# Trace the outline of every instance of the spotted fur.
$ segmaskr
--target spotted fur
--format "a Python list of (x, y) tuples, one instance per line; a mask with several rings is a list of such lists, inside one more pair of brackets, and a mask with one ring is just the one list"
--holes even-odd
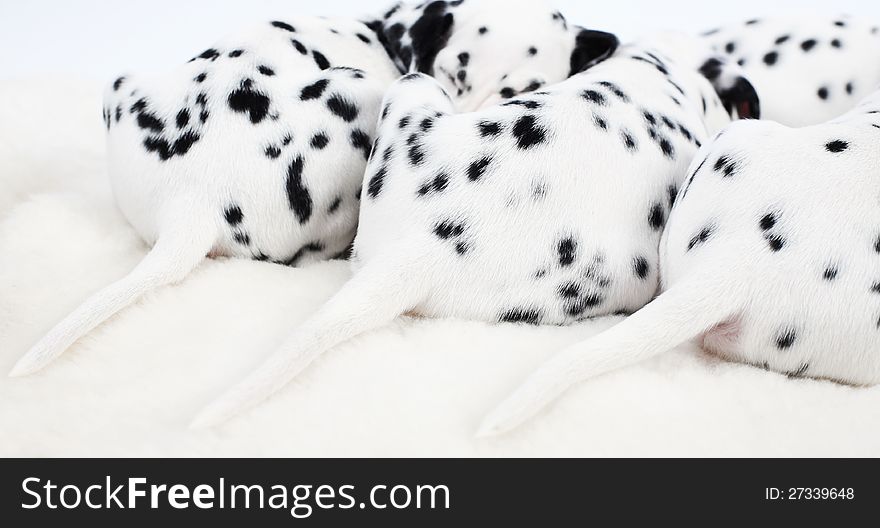
[(352, 20), (300, 17), (265, 23), (222, 40), (178, 68), (157, 77), (121, 76), (111, 83), (106, 92), (103, 112), (108, 135), (108, 152), (111, 183), (119, 209), (153, 250), (130, 275), (96, 294), (32, 348), (16, 367), (15, 374), (24, 374), (42, 367), (100, 322), (155, 287), (180, 280), (208, 255), (249, 258), (293, 265), (331, 257), (345, 250), (353, 239), (357, 218), (359, 189), (385, 87), (396, 77), (396, 69), (379, 42), (358, 37), (371, 32), (366, 25)]
[(880, 209), (877, 202), (880, 188), (880, 92), (876, 92), (847, 114), (823, 124), (794, 129), (769, 121), (745, 121), (732, 124), (698, 154), (690, 170), (691, 174), (670, 215), (660, 248), (663, 293), (631, 317), (594, 338), (566, 349), (532, 376), (484, 421), (483, 433), (494, 434), (513, 428), (576, 382), (650, 357), (695, 337), (706, 350), (728, 360), (750, 364), (791, 377), (827, 379), (852, 385), (872, 385), (880, 382)]

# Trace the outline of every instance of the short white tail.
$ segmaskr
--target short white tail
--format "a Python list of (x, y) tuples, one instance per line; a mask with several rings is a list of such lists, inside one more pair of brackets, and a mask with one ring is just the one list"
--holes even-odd
[[(220, 424), (244, 410), (254, 406), (275, 393), (327, 350), (362, 333), (389, 323), (397, 317), (413, 308), (423, 297), (423, 280), (414, 279), (410, 274), (415, 260), (411, 257), (399, 260), (384, 258), (379, 262), (370, 263), (360, 270), (323, 306), (299, 328), (253, 373), (202, 410), (190, 425), (194, 428), (209, 427)], [(394, 262), (404, 263), (397, 266)]]
[(741, 304), (735, 300), (737, 292), (720, 292), (718, 279), (710, 281), (690, 280), (674, 286), (625, 320), (592, 338), (569, 346), (542, 366), (484, 419), (477, 433), (481, 437), (504, 433), (520, 425), (558, 397), (574, 383), (645, 360), (698, 336), (732, 316), (740, 310)]
[(12, 377), (28, 375), (43, 368), (54, 360), (79, 339), (118, 312), (131, 304), (145, 294), (159, 287), (180, 281), (204, 260), (214, 241), (213, 234), (204, 229), (199, 235), (176, 233), (163, 234), (145, 257), (129, 274), (92, 295), (75, 310), (53, 328), (19, 360), (9, 374)]

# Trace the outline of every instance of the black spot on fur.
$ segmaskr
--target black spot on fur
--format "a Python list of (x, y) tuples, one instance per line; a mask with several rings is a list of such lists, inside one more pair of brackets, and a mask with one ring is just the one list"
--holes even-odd
[(371, 198), (375, 199), (381, 192), (387, 172), (387, 167), (383, 165), (373, 174), (368, 183), (368, 187), (367, 192), (370, 197)]
[(544, 129), (537, 125), (537, 119), (532, 115), (528, 114), (520, 117), (515, 124), (512, 132), (517, 141), (517, 146), (521, 149), (528, 149), (544, 142), (546, 138), (546, 133)]
[(772, 229), (776, 225), (777, 219), (774, 213), (768, 213), (761, 217), (759, 224), (761, 229), (765, 231)]
[(714, 231), (714, 226), (705, 226), (690, 240), (687, 247), (687, 251), (691, 250), (695, 247), (704, 243), (711, 237)]
[(276, 74), (275, 73), (273, 69), (269, 67), (264, 65), (260, 65), (258, 68), (258, 72), (266, 76), (273, 76)]
[(657, 202), (651, 208), (648, 217), (648, 221), (651, 228), (656, 231), (660, 231), (664, 226), (666, 221), (665, 212), (661, 203)]
[(728, 156), (724, 155), (719, 157), (714, 166), (714, 170), (721, 173), (723, 177), (730, 177), (734, 175), (738, 169), (738, 165)]
[(635, 152), (637, 149), (637, 143), (633, 135), (625, 130), (621, 130), (621, 137), (625, 146), (628, 151)]
[(823, 279), (827, 281), (831, 281), (835, 280), (838, 274), (838, 268), (830, 266), (824, 270), (823, 275)]
[[(613, 83), (606, 81), (602, 81), (597, 84), (599, 84), (606, 88), (610, 91), (623, 102), (628, 102), (630, 101), (629, 97), (625, 94), (619, 86)], [(675, 86), (681, 91), (680, 87), (679, 87), (674, 83), (670, 83)]]
[(479, 132), (482, 137), (486, 137), (498, 135), (501, 131), (501, 128), (499, 124), (495, 122), (481, 121), (478, 125)]
[(172, 152), (176, 155), (185, 155), (190, 149), (201, 137), (193, 131), (190, 130), (185, 132), (175, 140), (172, 146)]
[(435, 235), (444, 240), (457, 237), (463, 234), (465, 228), (460, 224), (456, 224), (450, 221), (445, 221), (435, 224), (434, 231)]
[(331, 203), (328, 207), (327, 212), (328, 214), (332, 214), (336, 212), (340, 206), (342, 202), (342, 196), (337, 196)]
[(502, 106), (520, 106), (532, 110), (536, 109), (542, 106), (540, 102), (532, 100), (526, 100), (518, 99), (502, 103)]
[(243, 219), (243, 215), (240, 207), (236, 205), (232, 205), (224, 211), (224, 216), (227, 222), (232, 226), (236, 226), (240, 224)]
[(185, 127), (189, 123), (190, 115), (188, 110), (184, 108), (179, 111), (177, 115), (175, 120), (177, 128), (181, 129)]
[(250, 80), (246, 80), (241, 83), (240, 87), (232, 92), (228, 97), (228, 106), (235, 112), (248, 114), (250, 121), (254, 124), (258, 124), (265, 118), (268, 113), (270, 102), (269, 98), (264, 94), (253, 89), (252, 84)]
[(815, 39), (808, 39), (803, 41), (800, 45), (803, 51), (808, 52), (816, 46), (817, 42)]
[(298, 97), (305, 102), (311, 99), (316, 99), (320, 97), (324, 94), (324, 91), (330, 83), (330, 79), (320, 79), (302, 89)]
[(606, 105), (606, 99), (604, 95), (594, 90), (585, 90), (580, 94), (584, 99), (592, 103), (600, 105)]
[(663, 153), (667, 158), (674, 159), (674, 149), (671, 143), (667, 138), (661, 137), (659, 140), (659, 145)]
[(419, 196), (423, 196), (444, 191), (448, 185), (449, 179), (446, 173), (441, 172), (428, 182), (424, 184), (418, 189), (417, 193)]
[(165, 126), (163, 121), (150, 112), (142, 111), (137, 115), (137, 123), (140, 128), (150, 130), (157, 133), (162, 132)]
[(646, 258), (641, 256), (633, 258), (633, 269), (634, 273), (638, 278), (643, 280), (646, 279), (650, 270), (650, 266)]
[(785, 240), (780, 236), (776, 234), (770, 234), (765, 236), (769, 246), (772, 251), (777, 252), (783, 248), (785, 244)]
[(482, 157), (482, 158), (472, 162), (469, 166), (467, 172), (468, 179), (471, 181), (476, 181), (480, 179), (484, 174), (491, 161), (491, 158), (487, 156)]
[(303, 183), (303, 178), (304, 160), (302, 156), (297, 156), (288, 167), (286, 183), (286, 191), (290, 207), (301, 223), (307, 222), (311, 216), (312, 210), (312, 201), (310, 193)]
[(316, 64), (321, 70), (325, 70), (330, 68), (330, 63), (326, 57), (323, 54), (316, 50), (312, 50), (312, 55), (314, 60)]
[(372, 145), (372, 141), (366, 133), (359, 129), (355, 129), (351, 132), (350, 141), (353, 147), (362, 151), (365, 159), (369, 159)]
[(327, 107), (331, 112), (347, 122), (353, 122), (357, 117), (359, 112), (357, 107), (352, 103), (338, 95), (332, 95), (327, 101)]
[(160, 137), (154, 136), (149, 136), (144, 140), (143, 144), (146, 150), (150, 152), (156, 152), (161, 160), (165, 161), (171, 158), (173, 154), (171, 146), (168, 141)]
[(297, 51), (304, 55), (306, 55), (308, 52), (307, 48), (299, 41), (296, 39), (291, 39), (291, 43)]
[(776, 347), (781, 350), (785, 350), (791, 348), (797, 339), (797, 335), (795, 330), (791, 328), (783, 328), (777, 336), (775, 340)]
[(271, 145), (265, 149), (265, 155), (271, 159), (275, 159), (279, 157), (281, 153), (281, 149), (274, 145)]
[(535, 309), (521, 308), (515, 308), (502, 313), (499, 317), (499, 322), (522, 323), (537, 325), (542, 317), (540, 311)]
[(213, 48), (209, 48), (200, 54), (197, 58), (215, 61), (220, 55), (219, 51)]
[(314, 148), (319, 150), (325, 148), (329, 142), (328, 136), (322, 132), (318, 132), (312, 137), (310, 141), (310, 145)]
[(848, 148), (849, 144), (848, 142), (841, 140), (835, 140), (830, 142), (825, 145), (825, 149), (829, 152), (838, 153), (842, 152)]
[[(710, 58), (701, 65), (699, 69), (700, 73), (710, 81), (716, 81), (722, 72), (723, 63), (719, 60), (715, 58)], [(705, 104), (704, 106), (704, 112), (705, 110)]]
[(763, 62), (768, 66), (773, 66), (777, 61), (779, 57), (779, 52), (773, 51), (764, 55)]
[[(410, 164), (416, 166), (421, 164), (424, 159), (424, 153), (418, 143), (411, 143), (407, 153)], [(414, 136), (410, 136), (411, 138)]]
[(557, 246), (558, 261), (560, 266), (565, 267), (570, 266), (575, 261), (576, 257), (577, 243), (573, 238), (568, 237), (561, 240), (560, 241)]
[(273, 26), (290, 32), (294, 32), (296, 31), (294, 27), (287, 23), (280, 21), (272, 21), (271, 24)]

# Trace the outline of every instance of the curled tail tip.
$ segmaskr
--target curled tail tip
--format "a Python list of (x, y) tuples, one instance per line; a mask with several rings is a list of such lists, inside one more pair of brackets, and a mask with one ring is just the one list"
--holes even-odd
[(33, 369), (29, 359), (26, 355), (18, 361), (8, 373), (8, 378), (14, 378), (23, 377), (35, 372), (36, 369)]
[(41, 370), (54, 360), (60, 353), (48, 355), (38, 349), (34, 348), (23, 355), (15, 364), (8, 374), (8, 377), (15, 378), (27, 376)]
[[(476, 438), (487, 438), (499, 436), (510, 432), (517, 428), (527, 421), (535, 413), (528, 410), (533, 406), (523, 405), (529, 401), (524, 399), (521, 392), (517, 391), (503, 401), (484, 417), (475, 435)], [(537, 408), (540, 410), (543, 406)]]

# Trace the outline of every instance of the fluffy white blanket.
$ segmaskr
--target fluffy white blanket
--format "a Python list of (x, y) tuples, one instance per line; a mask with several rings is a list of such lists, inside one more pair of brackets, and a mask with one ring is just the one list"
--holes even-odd
[[(186, 426), (197, 410), (260, 362), (301, 321), (339, 288), (349, 275), (345, 262), (328, 262), (301, 269), (241, 260), (208, 261), (180, 285), (161, 289), (115, 317), (75, 345), (58, 362), (31, 377), (10, 379), (0, 374), (0, 456), (640, 456), (880, 456), (880, 388), (858, 389), (825, 382), (791, 379), (749, 367), (716, 361), (689, 344), (643, 364), (582, 383), (521, 430), (499, 438), (475, 441), (473, 434), (482, 416), (553, 352), (613, 324), (614, 317), (568, 328), (538, 328), (447, 320), (404, 319), (335, 348), (266, 404), (212, 431), (189, 431)], [(0, 83), (0, 371), (4, 374), (27, 348), (90, 293), (127, 273), (147, 251), (113, 205), (106, 178), (98, 85), (56, 80)]]

